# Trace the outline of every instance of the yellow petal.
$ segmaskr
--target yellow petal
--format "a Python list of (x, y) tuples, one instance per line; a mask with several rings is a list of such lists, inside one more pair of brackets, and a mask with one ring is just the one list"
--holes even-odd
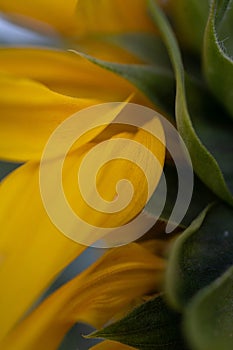
[(0, 133), (0, 157), (4, 159), (22, 161), (30, 159), (40, 159), (42, 151), (48, 139), (53, 131), (63, 120), (81, 109), (97, 103), (97, 100), (73, 98), (53, 92), (41, 84), (30, 80), (1, 76), (0, 79), (1, 92), (0, 96), (1, 110)]
[[(8, 177), (1, 186), (1, 196), (4, 200), (1, 210), (1, 227), (4, 228), (1, 238), (0, 252), (2, 259), (0, 278), (4, 282), (0, 294), (4, 307), (1, 313), (7, 315), (4, 319), (4, 325), (0, 329), (4, 332), (16, 322), (56, 274), (78, 254), (83, 248), (63, 236), (52, 224), (42, 204), (38, 175), (38, 164), (28, 163), (17, 170)], [(82, 228), (68, 221), (74, 229), (77, 240), (82, 242), (80, 237), (84, 237), (88, 243), (92, 243), (101, 236), (96, 236), (95, 227), (113, 227), (123, 225), (136, 216), (143, 208), (147, 195), (147, 180), (139, 167), (134, 168), (132, 164), (126, 160), (116, 160), (116, 164), (109, 164), (101, 170), (97, 177), (97, 187), (101, 196), (106, 200), (111, 201), (115, 198), (115, 188), (117, 181), (126, 178), (134, 184), (135, 195), (127, 207), (118, 213), (109, 214), (89, 207), (83, 199), (79, 187), (75, 185), (77, 181), (77, 171), (84, 156), (103, 140), (124, 138), (142, 143), (156, 156), (162, 167), (164, 162), (165, 150), (163, 145), (155, 138), (143, 130), (128, 126), (113, 124), (100, 133), (92, 142), (70, 152), (65, 161), (63, 169), (63, 187), (68, 202), (82, 219), (92, 225), (92, 230), (88, 225)], [(56, 209), (57, 217), (63, 221), (67, 219), (60, 203), (60, 195), (56, 188), (50, 197), (53, 210)], [(46, 181), (51, 189), (56, 181), (56, 173), (53, 177), (52, 168), (55, 160), (45, 163), (49, 170)], [(90, 176), (93, 171), (94, 163), (91, 163), (90, 171), (84, 174), (91, 190), (95, 184), (89, 183)], [(151, 180), (158, 182), (161, 174), (161, 169)], [(146, 160), (146, 155), (144, 151), (136, 157)], [(16, 265), (17, 267), (17, 276), (13, 279), (8, 277), (14, 275)], [(107, 152), (111, 154), (114, 148), (108, 147)], [(35, 272), (37, 277), (36, 281), (32, 282)], [(96, 157), (98, 165), (102, 158)], [(93, 199), (91, 191), (88, 198)], [(84, 137), (89, 140), (88, 132)], [(17, 305), (15, 306), (17, 296)]]
[(154, 239), (140, 242), (140, 243), (143, 247), (147, 249), (154, 254), (158, 255), (159, 256), (164, 257), (167, 255), (169, 247), (171, 244), (171, 239), (173, 238), (170, 238), (170, 240), (165, 237), (167, 239)]
[[(131, 93), (136, 92), (132, 100), (137, 103), (145, 104), (146, 100), (136, 91), (134, 87), (123, 79), (114, 74), (96, 66), (85, 59), (74, 54), (59, 51), (24, 49), (1, 49), (0, 54), (0, 62), (1, 70), (9, 76), (0, 75), (0, 99), (1, 109), (0, 132), (0, 157), (5, 159), (23, 161), (30, 159), (39, 159), (43, 148), (52, 132), (64, 119), (83, 108), (100, 103), (111, 101), (124, 101)], [(76, 97), (74, 98), (65, 95), (71, 95)]]
[(59, 289), (49, 297), (34, 311), (11, 332), (8, 335), (1, 345), (4, 350), (36, 350), (45, 349), (51, 350), (56, 349), (67, 331), (78, 321), (86, 322), (96, 327), (100, 327), (116, 313), (137, 297), (150, 292), (158, 287), (164, 266), (164, 260), (153, 255), (143, 248), (136, 244), (130, 244), (130, 245), (114, 249), (107, 253), (98, 261), (88, 269)]
[[(148, 183), (153, 184), (153, 190), (155, 189), (159, 181), (164, 162), (165, 154), (165, 147), (159, 140), (144, 130), (135, 127), (115, 124), (111, 124), (88, 145), (84, 153), (77, 157), (75, 152), (66, 158), (63, 167), (63, 189), (66, 195), (68, 201), (75, 213), (86, 222), (91, 225), (101, 227), (117, 227), (123, 225), (137, 216), (145, 206), (148, 196)], [(116, 205), (117, 210), (107, 213), (110, 202), (117, 198), (119, 204), (121, 199), (125, 199), (130, 198), (127, 191), (128, 186), (116, 193), (116, 186), (120, 180), (128, 180), (133, 187), (133, 196), (127, 205), (122, 209)], [(90, 227), (86, 230), (82, 227), (82, 237), (90, 244), (100, 238), (96, 230), (90, 232)], [(149, 156), (149, 151), (153, 154), (160, 164), (160, 168), (153, 172), (148, 165), (150, 163)], [(85, 171), (80, 168), (84, 158), (91, 150), (93, 154), (89, 161), (88, 166)], [(92, 189), (96, 187), (99, 194), (107, 203), (98, 201), (96, 206), (93, 199), (94, 194)], [(62, 217), (62, 222), (67, 221), (67, 226), (71, 221), (70, 217), (64, 215), (65, 209), (60, 214), (57, 206), (56, 213), (56, 218)], [(76, 186), (71, 185), (77, 183), (77, 176), (81, 170), (84, 171), (83, 177), (85, 181), (82, 185)], [(135, 156), (141, 166), (145, 165), (147, 172), (147, 176), (135, 163)], [(137, 237), (128, 228), (127, 237), (129, 243), (131, 235), (133, 241)], [(98, 147), (107, 140), (110, 140), (106, 147), (101, 148), (101, 154), (97, 153)], [(159, 135), (163, 138), (163, 131), (159, 121), (157, 125)], [(49, 163), (47, 173), (52, 175), (53, 167), (53, 163)], [(139, 151), (135, 148), (135, 141), (146, 148), (141, 147)], [(89, 201), (88, 204), (83, 197), (83, 193), (80, 189), (84, 189), (84, 193)], [(124, 154), (129, 155), (127, 159), (117, 159), (116, 156), (123, 158)], [(56, 187), (50, 195), (52, 198), (56, 193)], [(127, 142), (121, 145), (121, 140)], [(75, 239), (75, 233), (71, 237)], [(109, 158), (113, 160), (107, 162)], [(82, 238), (79, 235), (81, 243)], [(113, 141), (117, 141), (116, 145)], [(123, 153), (120, 149), (124, 149)]]
[[(94, 0), (69, 0), (65, 2), (61, 0), (44, 0), (40, 1), (36, 0), (32, 2), (28, 0), (14, 1), (0, 0), (0, 10), (9, 15), (14, 19), (18, 19), (23, 24), (41, 28), (38, 23), (31, 22), (27, 19), (34, 19), (43, 23), (51, 26), (61, 33), (72, 36), (77, 35), (81, 35), (89, 33), (101, 33), (106, 32), (113, 33), (139, 31), (149, 32), (156, 31), (147, 11), (147, 4), (146, 0), (128, 0), (124, 2), (120, 0), (100, 0), (97, 2)], [(20, 18), (20, 15), (25, 17)]]
[[(6, 14), (11, 15), (13, 19), (18, 20), (18, 21), (42, 30), (47, 28), (43, 26), (43, 23), (51, 26), (62, 33), (67, 34), (71, 34), (75, 30), (76, 24), (76, 18), (75, 14), (76, 10), (77, 0), (37, 0), (33, 1), (27, 0), (14, 1), (0, 0), (0, 10)], [(40, 22), (33, 22), (32, 19)]]
[(118, 343), (120, 342), (110, 341), (104, 341), (90, 348), (90, 350), (134, 350), (135, 348), (129, 346), (124, 344)]
[(0, 223), (1, 227), (0, 246), (0, 274), (1, 286), (0, 290), (1, 310), (1, 315), (0, 338), (7, 333), (12, 326), (21, 318), (24, 313), (32, 304), (63, 268), (84, 250), (84, 247), (70, 240), (60, 233), (51, 222), (46, 213), (41, 200), (39, 188), (38, 165), (28, 163), (18, 169), (3, 181), (0, 188), (1, 203), (0, 210)]
[[(1, 71), (16, 76), (32, 79), (42, 83), (54, 91), (75, 97), (84, 98), (90, 98), (115, 101), (123, 100), (129, 96), (133, 91), (137, 91), (134, 86), (122, 78), (115, 74), (99, 67), (73, 52), (46, 49), (18, 48), (2, 48), (0, 51), (0, 63)], [(113, 59), (114, 55), (109, 52), (108, 57)], [(90, 41), (86, 40), (87, 46), (91, 48)], [(94, 48), (93, 50), (88, 52), (94, 52)]]

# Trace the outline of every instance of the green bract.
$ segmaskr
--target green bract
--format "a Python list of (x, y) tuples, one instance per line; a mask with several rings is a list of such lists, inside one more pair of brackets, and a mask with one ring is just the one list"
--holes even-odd
[(95, 332), (88, 337), (96, 337), (119, 341), (123, 343), (137, 348), (141, 350), (152, 349), (181, 350), (185, 350), (184, 340), (183, 340), (180, 327), (181, 321), (180, 315), (169, 309), (161, 296), (156, 298), (145, 303), (133, 311), (123, 319), (102, 330)]

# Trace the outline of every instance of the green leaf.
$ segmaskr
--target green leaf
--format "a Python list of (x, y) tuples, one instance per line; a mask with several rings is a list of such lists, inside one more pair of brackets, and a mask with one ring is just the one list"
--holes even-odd
[(187, 339), (194, 350), (233, 350), (233, 266), (226, 273), (206, 288), (198, 293), (191, 302), (185, 313), (185, 319), (184, 326)]
[(218, 101), (212, 99), (210, 95), (205, 89), (193, 84), (186, 84), (187, 97), (190, 113), (192, 116), (192, 124), (199, 138), (214, 157), (218, 164), (224, 176), (224, 180), (232, 194), (233, 192), (233, 136), (232, 138), (233, 130), (233, 124), (230, 118), (227, 118), (226, 114), (222, 107), (216, 102)]
[(167, 270), (165, 287), (169, 301), (176, 309), (181, 310), (199, 290), (205, 287), (224, 273), (233, 263), (233, 212), (232, 208), (224, 204), (216, 204), (206, 208), (201, 214), (184, 232), (176, 241), (171, 252)]
[(232, 102), (233, 92), (233, 61), (232, 57), (233, 53), (233, 45), (232, 41), (233, 29), (233, 0), (221, 1), (214, 0), (212, 4), (208, 21), (205, 32), (203, 56), (204, 72), (209, 87), (218, 100), (223, 104), (233, 118), (233, 106)]
[(72, 50), (72, 52), (76, 53), (87, 59), (93, 63), (101, 67), (119, 75), (129, 81), (145, 94), (146, 96), (150, 98), (153, 103), (165, 111), (172, 114), (174, 95), (174, 88), (175, 84), (173, 74), (170, 69), (159, 66), (153, 66), (145, 64), (122, 64), (109, 62), (98, 59), (89, 55)]
[(161, 350), (181, 350), (185, 348), (181, 333), (181, 316), (168, 308), (161, 296), (156, 298), (143, 304), (134, 310), (123, 319), (99, 331), (93, 333), (88, 337), (104, 338), (117, 341), (134, 347), (140, 350), (158, 349)]
[(191, 118), (189, 114), (186, 98), (185, 84), (184, 79), (184, 70), (181, 56), (177, 42), (168, 21), (162, 12), (153, 0), (150, 0), (149, 2), (152, 15), (160, 31), (167, 49), (175, 72), (176, 80), (176, 118), (178, 130), (186, 144), (192, 160), (194, 169), (197, 174), (204, 183), (218, 196), (230, 204), (233, 204), (233, 197), (226, 183), (222, 172), (219, 165), (216, 160), (199, 138), (192, 124)]

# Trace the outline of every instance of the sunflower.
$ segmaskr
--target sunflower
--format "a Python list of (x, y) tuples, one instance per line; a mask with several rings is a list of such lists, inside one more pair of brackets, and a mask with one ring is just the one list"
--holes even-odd
[[(1, 105), (0, 130), (0, 156), (3, 162), (17, 163), (16, 169), (3, 179), (0, 189), (2, 201), (0, 212), (1, 233), (0, 244), (1, 314), (0, 347), (5, 350), (57, 350), (69, 330), (79, 321), (98, 329), (87, 337), (105, 339), (93, 349), (188, 349), (192, 350), (232, 349), (232, 249), (233, 245), (232, 196), (232, 112), (232, 88), (233, 74), (231, 28), (233, 1), (191, 1), (119, 0), (13, 1), (0, 0), (0, 7), (5, 19), (40, 36), (40, 45), (23, 40), (0, 46), (0, 101)], [(144, 237), (133, 243), (107, 249), (98, 260), (48, 295), (43, 293), (56, 279), (87, 247), (81, 244), (83, 236), (90, 238), (93, 244), (100, 238), (93, 227), (116, 228), (130, 223), (142, 214), (157, 220), (157, 201), (165, 175), (167, 185), (167, 199), (158, 223)], [(106, 115), (96, 115), (96, 126), (81, 135), (68, 150), (61, 173), (55, 175), (51, 172), (60, 156), (58, 142), (49, 159), (43, 162), (43, 157), (52, 135), (74, 116), (81, 128), (87, 123), (86, 112), (104, 103), (111, 107), (107, 114), (107, 123), (100, 123)], [(103, 144), (112, 145), (93, 159), (84, 177), (89, 199), (95, 198), (91, 182), (95, 178), (99, 194), (106, 202), (114, 202), (119, 196), (115, 185), (125, 178), (133, 185), (134, 193), (126, 209), (117, 213), (94, 209), (83, 199), (81, 190), (76, 188), (77, 170), (82, 167), (87, 156)], [(41, 165), (46, 169), (47, 183), (53, 190), (48, 198), (63, 222), (66, 215), (60, 203), (60, 193), (55, 190), (56, 176), (61, 176), (62, 187), (71, 209), (90, 225), (86, 228), (78, 225), (74, 226), (77, 239), (71, 240), (52, 220), (45, 205), (41, 188)], [(158, 138), (142, 127), (117, 122), (117, 117), (130, 102), (163, 115), (156, 125)], [(94, 172), (105, 158), (109, 159), (119, 151), (125, 139), (131, 142), (125, 147), (134, 160), (120, 159), (107, 162), (95, 176)], [(187, 165), (195, 171), (193, 195), (188, 211), (186, 207), (192, 188)], [(136, 162), (143, 162), (149, 174), (147, 178)], [(177, 128), (177, 140), (165, 127)], [(156, 172), (152, 171), (152, 158), (156, 158), (158, 165)], [(168, 226), (173, 228), (172, 234), (166, 235)], [(183, 147), (187, 156), (188, 164), (183, 159)], [(139, 153), (135, 145), (142, 145)], [(149, 191), (151, 180), (154, 187)]]

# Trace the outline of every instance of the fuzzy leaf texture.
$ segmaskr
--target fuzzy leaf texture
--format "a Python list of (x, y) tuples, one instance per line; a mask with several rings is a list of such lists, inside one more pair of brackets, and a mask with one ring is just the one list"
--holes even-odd
[(225, 107), (229, 113), (233, 118), (233, 106), (232, 102), (233, 90), (233, 49), (232, 45), (233, 25), (233, 0), (216, 0), (213, 1), (205, 33), (203, 56), (204, 69), (205, 77), (210, 89), (216, 97)]
[(132, 346), (140, 350), (152, 349), (173, 350), (186, 350), (181, 333), (180, 326), (181, 319), (179, 314), (172, 311), (168, 307), (161, 296), (147, 302), (135, 309), (123, 319), (99, 331), (93, 333), (88, 337), (102, 338), (113, 340)]
[[(205, 138), (201, 139), (198, 134), (197, 130), (194, 129), (188, 107), (186, 96), (186, 90), (184, 78), (184, 70), (181, 55), (175, 36), (169, 23), (165, 16), (154, 0), (150, 0), (149, 3), (152, 15), (161, 33), (164, 43), (166, 46), (172, 63), (176, 78), (176, 119), (178, 131), (184, 140), (189, 151), (193, 164), (194, 170), (204, 183), (217, 195), (228, 203), (233, 204), (233, 199), (232, 194), (224, 176), (223, 171), (212, 153), (205, 146)], [(216, 136), (215, 143), (215, 147), (218, 148), (219, 144)], [(232, 150), (232, 140), (229, 146)], [(230, 152), (232, 158), (232, 151), (231, 153)]]

